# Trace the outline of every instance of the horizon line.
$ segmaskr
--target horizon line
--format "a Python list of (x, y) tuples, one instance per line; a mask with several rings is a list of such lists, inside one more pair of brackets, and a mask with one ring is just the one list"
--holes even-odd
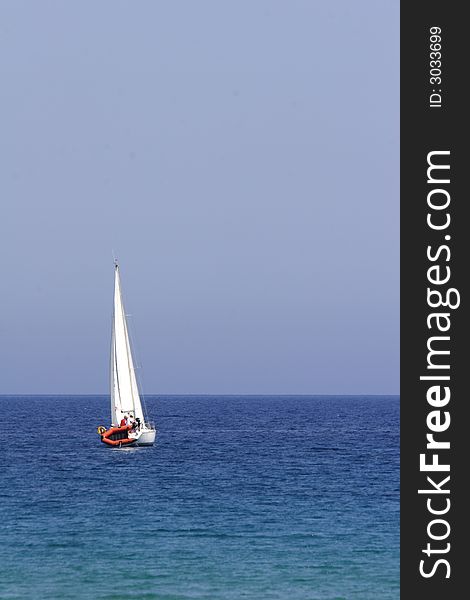
[[(241, 397), (239, 396), (256, 397), (268, 396), (277, 397), (305, 397), (328, 396), (358, 396), (362, 397), (375, 396), (400, 396), (400, 393), (285, 393), (281, 394), (263, 393), (189, 393), (160, 393), (156, 394), (152, 393), (141, 394), (142, 397), (202, 397)], [(0, 393), (0, 398), (9, 397), (20, 397), (24, 396), (35, 397), (42, 397), (47, 396), (60, 397), (64, 396), (75, 397), (109, 397), (111, 394), (83, 393), (17, 393)]]

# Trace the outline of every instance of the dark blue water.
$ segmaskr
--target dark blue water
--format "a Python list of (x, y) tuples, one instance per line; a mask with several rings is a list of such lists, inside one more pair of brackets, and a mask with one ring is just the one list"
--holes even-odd
[[(397, 397), (177, 397), (147, 398), (147, 406), (159, 429), (155, 447), (117, 450), (104, 447), (95, 431), (99, 424), (108, 425), (109, 402), (105, 397), (0, 397), (4, 426), (1, 441), (0, 562), (0, 598), (23, 599), (264, 600), (398, 599), (399, 595), (399, 402)], [(5, 426), (8, 415), (14, 415), (21, 428)]]

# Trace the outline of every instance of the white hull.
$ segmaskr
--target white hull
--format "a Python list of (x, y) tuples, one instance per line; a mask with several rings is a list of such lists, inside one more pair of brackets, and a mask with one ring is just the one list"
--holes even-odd
[(156, 429), (146, 429), (141, 431), (136, 434), (136, 445), (141, 446), (150, 446), (154, 444), (156, 435)]

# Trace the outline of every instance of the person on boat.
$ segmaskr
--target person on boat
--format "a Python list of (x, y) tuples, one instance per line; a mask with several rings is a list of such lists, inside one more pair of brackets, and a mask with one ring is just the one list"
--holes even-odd
[(124, 427), (128, 425), (127, 418), (128, 418), (127, 415), (123, 415), (123, 416), (120, 422), (120, 427)]
[(132, 412), (129, 416), (129, 420), (128, 425), (132, 426), (131, 427), (131, 430), (135, 430), (136, 426), (136, 422), (134, 418)]

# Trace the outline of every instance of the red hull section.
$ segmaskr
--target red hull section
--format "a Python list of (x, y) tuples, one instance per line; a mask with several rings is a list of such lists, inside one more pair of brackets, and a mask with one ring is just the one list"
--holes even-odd
[(124, 446), (128, 445), (135, 444), (136, 440), (128, 437), (128, 433), (132, 428), (129, 426), (125, 426), (123, 427), (112, 427), (104, 432), (101, 436), (101, 441), (106, 444), (110, 446)]

